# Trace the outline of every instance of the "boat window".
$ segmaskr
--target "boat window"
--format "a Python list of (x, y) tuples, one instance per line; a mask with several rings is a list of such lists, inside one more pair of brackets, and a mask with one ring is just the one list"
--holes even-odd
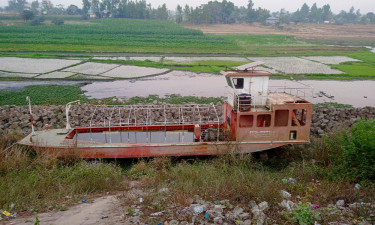
[(275, 126), (277, 127), (284, 126), (288, 126), (289, 112), (289, 110), (276, 110), (275, 113)]
[(228, 86), (233, 88), (233, 86), (229, 77), (226, 77), (226, 79)]
[(244, 78), (234, 78), (232, 79), (233, 81), (234, 87), (237, 89), (243, 89), (244, 85)]
[(241, 115), (239, 121), (239, 126), (242, 127), (252, 127), (253, 125), (253, 119), (254, 121), (253, 115)]
[(306, 123), (307, 110), (305, 109), (295, 109), (293, 110), (292, 119), (292, 126), (304, 126)]
[(262, 115), (258, 115), (257, 118), (257, 127), (269, 127), (271, 123), (271, 115), (267, 114), (260, 114)]

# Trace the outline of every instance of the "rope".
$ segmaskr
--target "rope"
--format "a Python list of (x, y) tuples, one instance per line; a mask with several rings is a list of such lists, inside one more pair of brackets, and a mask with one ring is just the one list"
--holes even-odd
[(14, 143), (1, 152), (1, 154), (4, 153), (10, 149), (15, 145), (18, 143), (16, 142), (14, 142)]

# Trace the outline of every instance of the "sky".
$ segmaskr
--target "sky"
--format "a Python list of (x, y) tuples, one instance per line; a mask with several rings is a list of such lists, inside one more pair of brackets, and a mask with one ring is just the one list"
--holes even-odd
[[(348, 11), (353, 5), (356, 10), (359, 9), (362, 14), (365, 14), (369, 12), (375, 12), (375, 0), (348, 0), (344, 1), (340, 0), (253, 0), (254, 7), (258, 8), (259, 7), (268, 9), (272, 12), (278, 11), (283, 8), (290, 12), (294, 12), (304, 4), (302, 3), (307, 3), (311, 7), (315, 2), (319, 8), (326, 4), (330, 4), (331, 9), (334, 13), (338, 13), (342, 10)], [(183, 5), (187, 4), (194, 7), (206, 3), (210, 0), (146, 0), (147, 3), (151, 3), (151, 6), (155, 8), (165, 3), (168, 9), (173, 10), (176, 8), (177, 4)], [(78, 7), (82, 7), (82, 0), (50, 0), (55, 5), (62, 4), (65, 8), (71, 4), (77, 5)], [(248, 0), (227, 0), (233, 2), (237, 6), (247, 6)], [(8, 6), (8, 0), (0, 0), (0, 7)], [(26, 1), (30, 2), (33, 0), (28, 0)], [(40, 2), (43, 0), (39, 0)]]

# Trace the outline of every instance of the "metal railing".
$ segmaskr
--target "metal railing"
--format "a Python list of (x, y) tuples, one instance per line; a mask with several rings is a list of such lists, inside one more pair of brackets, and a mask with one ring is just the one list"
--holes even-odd
[[(217, 141), (219, 139), (221, 119), (214, 104), (201, 104), (169, 105), (165, 104), (161, 105), (95, 105), (88, 121), (90, 136), (90, 140), (93, 141), (93, 127), (108, 127), (108, 142), (112, 143), (111, 130), (115, 127), (124, 127), (128, 132), (128, 143), (130, 138), (129, 135), (130, 127), (135, 126), (142, 126), (145, 132), (149, 132), (149, 127), (155, 125), (164, 126), (165, 136), (165, 142), (167, 138), (166, 133), (168, 125), (182, 125), (182, 143), (184, 139), (184, 126), (194, 124), (214, 124), (218, 126), (217, 135)], [(147, 141), (149, 141), (149, 137), (147, 135)]]

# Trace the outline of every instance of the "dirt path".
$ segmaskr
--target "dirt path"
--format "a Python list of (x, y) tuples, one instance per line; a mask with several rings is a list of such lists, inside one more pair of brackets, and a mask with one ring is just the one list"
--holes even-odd
[(40, 225), (51, 225), (49, 224), (58, 225), (79, 225), (106, 224), (121, 224), (122, 214), (119, 201), (115, 195), (108, 196), (97, 198), (91, 203), (80, 203), (76, 205), (69, 208), (65, 211), (55, 211), (43, 213), (38, 214), (30, 217), (18, 218), (14, 220), (10, 220), (8, 224), (34, 225), (36, 216), (40, 219)]

